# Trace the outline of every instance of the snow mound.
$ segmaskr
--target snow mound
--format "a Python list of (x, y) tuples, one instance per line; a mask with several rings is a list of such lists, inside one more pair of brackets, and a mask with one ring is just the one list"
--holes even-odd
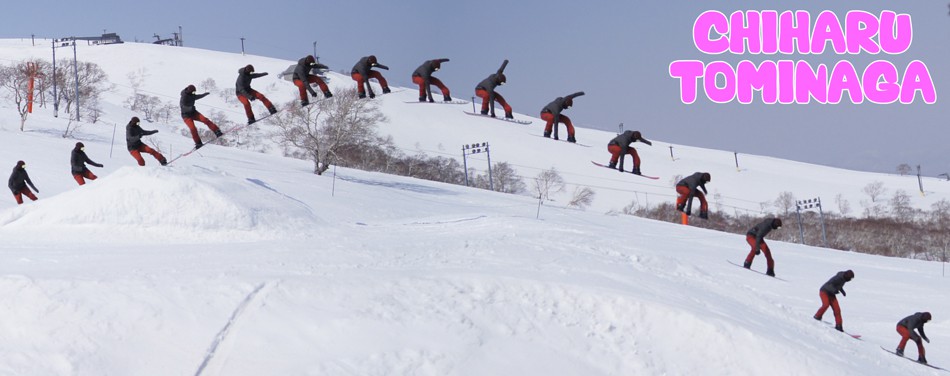
[(271, 188), (266, 181), (250, 178), (239, 178), (222, 172), (193, 167), (184, 169), (124, 167), (105, 177), (64, 193), (20, 206), (0, 214), (0, 232), (9, 232), (13, 235), (34, 231), (46, 233), (53, 231), (79, 232), (79, 239), (106, 241), (149, 238), (188, 241), (251, 241), (283, 237), (299, 233), (321, 222), (307, 204)]

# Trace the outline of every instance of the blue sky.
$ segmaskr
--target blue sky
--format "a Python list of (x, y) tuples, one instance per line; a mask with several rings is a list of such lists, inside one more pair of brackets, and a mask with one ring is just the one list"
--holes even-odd
[[(410, 73), (427, 58), (451, 58), (436, 75), (450, 87), (454, 97), (470, 99), (478, 82), (497, 69), (502, 60), (509, 59), (508, 84), (499, 90), (516, 110), (536, 117), (542, 107), (554, 98), (582, 90), (588, 93), (565, 112), (579, 126), (616, 131), (618, 123), (643, 132), (645, 138), (870, 171), (893, 172), (898, 164), (921, 165), (925, 176), (950, 172), (950, 155), (945, 147), (950, 139), (944, 95), (950, 95), (950, 38), (950, 18), (946, 2), (843, 1), (831, 3), (814, 1), (585, 1), (485, 1), (473, 2), (401, 0), (308, 2), (302, 1), (172, 1), (154, 2), (89, 0), (81, 2), (38, 1), (6, 3), (0, 37), (96, 35), (105, 30), (118, 33), (126, 40), (152, 41), (154, 33), (168, 38), (181, 25), (186, 46), (240, 53), (242, 36), (248, 53), (294, 60), (312, 52), (315, 41), (321, 61), (336, 71), (349, 69), (362, 56), (374, 54), (392, 70), (383, 72), (393, 85), (410, 86)], [(740, 61), (780, 58), (830, 64), (842, 59), (851, 60), (860, 71), (872, 60), (883, 58), (893, 62), (901, 72), (908, 61), (916, 59), (926, 63), (937, 87), (938, 103), (926, 106), (920, 99), (913, 104), (803, 104), (783, 105), (712, 103), (701, 97), (690, 106), (680, 103), (678, 82), (668, 75), (669, 62), (683, 59)], [(884, 9), (912, 15), (914, 30), (913, 46), (904, 54), (893, 56), (841, 56), (830, 54), (815, 56), (709, 56), (697, 51), (692, 41), (692, 23), (703, 10), (718, 10), (724, 13), (749, 9), (835, 11), (841, 18), (849, 9), (877, 13)], [(610, 140), (586, 140), (582, 131), (577, 134), (578, 141), (598, 146)]]

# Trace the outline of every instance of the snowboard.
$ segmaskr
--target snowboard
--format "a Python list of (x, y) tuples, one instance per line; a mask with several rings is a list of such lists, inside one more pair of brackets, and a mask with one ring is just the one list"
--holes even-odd
[(773, 278), (778, 280), (787, 282), (787, 280), (777, 277), (772, 276), (768, 276), (766, 273), (751, 269), (746, 269), (743, 265), (735, 263), (730, 260), (726, 260), (731, 264), (737, 266), (743, 269), (748, 270), (755, 273)]
[[(854, 334), (846, 332), (841, 332), (855, 339), (861, 340), (862, 335), (858, 334)], [(822, 320), (821, 322), (824, 324), (829, 325), (833, 330), (835, 325), (835, 324), (828, 322), (826, 322)]]
[[(238, 131), (247, 127), (252, 124), (243, 124), (228, 129), (223, 131), (221, 136), (217, 136), (205, 142), (203, 146), (205, 146), (214, 142), (219, 138), (234, 132)], [(187, 156), (193, 153), (199, 149), (193, 147), (192, 149), (173, 158), (167, 161), (166, 166), (171, 164), (179, 159)], [(255, 124), (260, 122), (273, 116), (280, 112), (279, 110), (273, 114), (269, 113), (258, 119), (256, 119)], [(319, 100), (312, 101), (307, 105), (308, 107)]]
[(509, 119), (502, 117), (497, 117), (493, 118), (488, 115), (483, 115), (479, 113), (470, 112), (466, 111), (463, 111), (465, 114), (475, 116), (509, 122), (526, 125), (532, 123), (532, 121), (523, 120), (515, 119)]
[(462, 100), (454, 100), (450, 101), (440, 101), (430, 102), (424, 101), (426, 102), (420, 101), (405, 101), (404, 103), (410, 104), (414, 103), (427, 104), (468, 104), (469, 102)]
[(882, 346), (881, 345), (881, 349), (885, 351), (894, 355), (915, 363), (935, 369), (950, 372), (946, 369), (928, 364), (926, 363), (921, 363), (911, 358), (909, 358), (899, 355), (895, 352), (891, 350), (887, 349)]
[[(659, 179), (659, 177), (643, 175), (631, 174), (633, 175), (655, 180)], [(597, 166), (614, 170), (606, 165), (594, 161), (590, 161)]]

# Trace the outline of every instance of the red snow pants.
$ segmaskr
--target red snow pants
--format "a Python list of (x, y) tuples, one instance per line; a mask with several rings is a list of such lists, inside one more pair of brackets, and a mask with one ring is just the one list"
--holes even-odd
[[(753, 235), (747, 235), (747, 243), (750, 245), (751, 249), (744, 263), (751, 264), (753, 260), (756, 255), (757, 250), (755, 246), (756, 241), (756, 237)], [(767, 269), (774, 269), (774, 262), (769, 248), (764, 239), (760, 243), (760, 248), (762, 252), (765, 256), (767, 261)], [(836, 313), (836, 318), (840, 318), (837, 314), (838, 310), (836, 307), (834, 310)], [(833, 305), (837, 306), (836, 301)], [(840, 324), (840, 320), (838, 323)]]
[(814, 317), (820, 320), (825, 312), (830, 307), (832, 308), (835, 319), (836, 326), (841, 326), (843, 321), (841, 316), (840, 307), (838, 303), (835, 295), (830, 295), (824, 291), (820, 291), (820, 298), (822, 302), (822, 306), (819, 308)]
[[(481, 89), (476, 89), (476, 96), (482, 99), (481, 112), (486, 113), (489, 109), (489, 98), (490, 96), (487, 90)], [(499, 103), (503, 107), (506, 114), (511, 114), (513, 110), (512, 109), (501, 94), (496, 92), (495, 95), (495, 101)]]
[[(620, 146), (615, 144), (610, 144), (607, 148), (611, 155), (610, 163), (613, 164), (617, 163), (622, 156), (620, 155), (622, 150)], [(629, 147), (627, 153), (633, 157), (634, 168), (640, 168), (640, 159), (637, 152), (635, 148)]]
[[(321, 91), (325, 93), (329, 91), (328, 87), (324, 81), (318, 76), (312, 75), (308, 75), (308, 84), (315, 83), (320, 87)], [(301, 100), (307, 100), (307, 93), (304, 82), (298, 79), (294, 79), (293, 82), (298, 87), (299, 91), (299, 95)]]
[[(440, 89), (443, 96), (448, 97), (450, 96), (450, 92), (448, 88), (439, 79), (434, 77), (430, 77), (430, 84), (436, 86)], [(426, 97), (426, 90), (424, 80), (421, 76), (412, 76), (412, 82), (419, 86), (419, 98)]]
[[(546, 122), (544, 130), (546, 134), (550, 133), (555, 125), (554, 122), (554, 115), (549, 112), (542, 112), (540, 118)], [(574, 131), (574, 127), (569, 117), (565, 115), (560, 115), (559, 122), (565, 124), (568, 132), (569, 136), (573, 137), (575, 133)]]
[(911, 339), (916, 343), (919, 357), (925, 357), (925, 350), (920, 337), (905, 327), (898, 324), (896, 328), (898, 333), (902, 336), (902, 338), (898, 346), (899, 349), (904, 349), (907, 341)]
[(194, 116), (188, 117), (183, 117), (183, 120), (189, 128), (194, 141), (196, 144), (202, 141), (201, 140), (194, 123), (195, 119), (207, 125), (209, 129), (215, 132), (219, 131), (219, 127), (212, 122), (202, 114), (200, 112), (196, 112)]
[[(384, 77), (377, 71), (373, 71), (371, 70), (367, 79), (375, 78), (383, 89), (388, 88), (388, 83)], [(365, 94), (365, 88), (363, 84), (363, 76), (359, 73), (352, 73), (351, 76), (353, 80), (357, 82), (358, 86), (358, 94)]]
[(14, 194), (15, 199), (18, 205), (23, 204), (23, 200), (22, 195), (25, 195), (33, 201), (37, 201), (37, 198), (28, 187), (24, 187), (24, 188)]
[(90, 170), (86, 169), (83, 173), (79, 174), (73, 174), (73, 176), (76, 181), (79, 185), (84, 185), (85, 183), (85, 179), (93, 180), (97, 179), (97, 176), (93, 174)]
[[(676, 185), (676, 190), (679, 195), (676, 202), (677, 206), (685, 205), (690, 193), (690, 189), (684, 185)], [(698, 198), (701, 204), (700, 211), (708, 211), (708, 204), (703, 193), (698, 190), (696, 190), (694, 197)]]
[[(239, 94), (237, 97), (239, 101), (243, 104), (246, 114), (249, 119), (255, 117), (251, 107), (249, 98), (244, 95)], [(259, 100), (269, 109), (274, 107), (272, 103), (262, 94), (256, 91), (257, 90), (252, 90), (251, 94), (254, 98)]]
[(145, 166), (145, 162), (141, 154), (143, 152), (147, 153), (151, 155), (159, 161), (162, 162), (166, 160), (164, 156), (147, 145), (143, 145), (137, 149), (129, 151), (130, 153), (137, 162), (139, 166)]

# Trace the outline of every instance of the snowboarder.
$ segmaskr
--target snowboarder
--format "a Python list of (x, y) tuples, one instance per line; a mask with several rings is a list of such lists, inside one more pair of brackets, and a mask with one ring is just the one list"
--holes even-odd
[(854, 272), (850, 270), (839, 272), (820, 287), (820, 296), (822, 305), (815, 314), (813, 318), (820, 321), (829, 306), (832, 308), (835, 319), (835, 329), (843, 332), (842, 322), (842, 318), (839, 305), (837, 301), (836, 295), (839, 291), (843, 296), (847, 296), (843, 286), (846, 282), (851, 281), (854, 277)]
[[(698, 197), (701, 204), (699, 217), (703, 219), (708, 219), (708, 204), (703, 193), (709, 194), (704, 184), (711, 181), (711, 175), (707, 172), (697, 172), (685, 178), (684, 178), (677, 183), (676, 188), (678, 195), (676, 202), (676, 210), (683, 212), (688, 216), (691, 214), (691, 206), (693, 197)], [(702, 188), (702, 192), (698, 191)]]
[(433, 72), (440, 70), (442, 63), (450, 61), (448, 58), (440, 58), (442, 59), (427, 60), (414, 71), (412, 75), (412, 82), (419, 85), (419, 102), (435, 102), (431, 93), (431, 85), (436, 85), (441, 91), (444, 97), (444, 102), (452, 102), (449, 89), (437, 78), (432, 76)]
[(145, 166), (145, 162), (141, 154), (143, 152), (151, 155), (158, 160), (163, 167), (167, 164), (166, 158), (160, 153), (142, 142), (140, 137), (147, 135), (158, 133), (158, 130), (143, 130), (140, 126), (140, 121), (138, 117), (132, 117), (126, 128), (126, 135), (127, 147), (130, 153), (137, 162), (139, 166)]
[(553, 129), (554, 140), (558, 140), (558, 129), (559, 123), (564, 123), (568, 132), (568, 136), (567, 141), (572, 143), (576, 142), (574, 127), (569, 117), (565, 115), (561, 115), (561, 111), (572, 107), (573, 103), (573, 98), (584, 95), (583, 90), (569, 95), (565, 97), (559, 97), (548, 104), (541, 110), (540, 118), (546, 121), (543, 136), (547, 138), (552, 136), (552, 127)]
[(626, 154), (632, 155), (634, 165), (631, 171), (634, 174), (640, 175), (640, 159), (635, 148), (629, 146), (637, 140), (650, 146), (653, 143), (643, 138), (641, 132), (628, 130), (612, 139), (607, 146), (607, 150), (611, 153), (611, 157), (608, 168), (617, 168), (621, 172), (625, 172), (623, 167)]
[(506, 59), (496, 73), (490, 75), (478, 84), (475, 91), (476, 95), (482, 99), (481, 115), (489, 115), (489, 104), (490, 106), (490, 116), (496, 118), (494, 102), (496, 101), (501, 104), (505, 111), (505, 118), (513, 119), (512, 108), (506, 101), (503, 96), (495, 91), (495, 87), (506, 84), (506, 77), (503, 72), (509, 61)]
[(195, 94), (197, 88), (193, 85), (188, 85), (181, 93), (180, 105), (182, 117), (186, 125), (189, 127), (196, 149), (202, 148), (203, 144), (193, 121), (197, 120), (207, 125), (210, 130), (219, 138), (222, 134), (221, 130), (210, 120), (198, 111), (195, 106), (195, 101), (211, 94), (207, 92), (200, 94)]
[(325, 98), (330, 98), (332, 95), (326, 83), (319, 76), (311, 74), (313, 68), (322, 69), (328, 69), (327, 65), (317, 63), (313, 55), (309, 55), (297, 61), (298, 62), (293, 73), (293, 82), (298, 88), (302, 107), (309, 105), (309, 100), (307, 94), (308, 90), (311, 96), (316, 97), (317, 93), (309, 84), (317, 83), (323, 93)]
[(273, 104), (262, 94), (251, 88), (251, 80), (268, 75), (268, 72), (260, 73), (255, 73), (253, 65), (249, 64), (238, 70), (238, 77), (236, 81), (236, 87), (235, 92), (239, 101), (243, 104), (248, 120), (247, 125), (255, 123), (256, 119), (251, 107), (250, 102), (256, 99), (261, 101), (266, 107), (271, 115), (277, 112)]
[(375, 55), (370, 55), (362, 58), (355, 64), (351, 71), (351, 76), (353, 80), (357, 82), (357, 86), (359, 98), (365, 98), (367, 90), (370, 98), (374, 98), (375, 95), (369, 82), (369, 78), (375, 78), (382, 88), (382, 94), (390, 93), (391, 91), (385, 78), (377, 71), (371, 69), (377, 67), (381, 69), (390, 70), (386, 65), (379, 64)]
[(85, 185), (85, 179), (94, 180), (98, 177), (90, 171), (86, 166), (87, 163), (102, 169), (103, 165), (95, 162), (88, 158), (88, 157), (84, 151), (84, 144), (81, 142), (77, 142), (71, 153), (71, 170), (74, 178), (79, 185)]
[[(764, 238), (769, 233), (773, 230), (778, 229), (782, 226), (782, 221), (778, 218), (767, 218), (754, 227), (748, 230), (746, 237), (747, 243), (752, 247), (744, 262), (744, 267), (748, 269), (751, 267), (754, 257), (761, 252), (764, 253), (767, 261), (767, 269), (766, 274), (774, 277), (774, 262), (769, 248)], [(836, 316), (838, 311), (835, 307)], [(823, 312), (824, 310), (818, 311)]]
[[(909, 338), (916, 343), (918, 351), (918, 362), (926, 364), (925, 350), (923, 345), (921, 339), (929, 343), (930, 341), (924, 331), (924, 324), (932, 319), (931, 312), (919, 312), (901, 319), (897, 325), (897, 331), (902, 337), (900, 342), (895, 352), (898, 356), (903, 356), (904, 352), (904, 348)], [(913, 331), (916, 329), (919, 335)]]
[(25, 195), (33, 201), (37, 201), (37, 198), (27, 185), (39, 194), (39, 191), (32, 182), (26, 170), (25, 163), (23, 160), (17, 162), (8, 181), (8, 186), (12, 192), (18, 205), (23, 204), (23, 200), (22, 196)]

